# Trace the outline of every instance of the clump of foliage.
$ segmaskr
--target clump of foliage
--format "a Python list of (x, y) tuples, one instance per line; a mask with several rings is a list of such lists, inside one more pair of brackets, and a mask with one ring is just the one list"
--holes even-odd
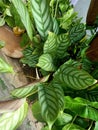
[[(22, 98), (26, 98), (31, 101), (33, 100), (33, 95), (37, 93), (36, 99), (34, 104), (32, 104), (32, 112), (35, 117), (38, 121), (45, 122), (46, 124), (42, 130), (71, 130), (75, 129), (84, 130), (86, 129), (91, 130), (97, 130), (98, 122), (98, 86), (97, 79), (98, 75), (97, 64), (89, 60), (86, 55), (86, 51), (88, 48), (91, 41), (92, 37), (94, 37), (95, 33), (89, 38), (86, 33), (86, 28), (85, 24), (81, 23), (81, 19), (77, 18), (77, 13), (75, 13), (72, 5), (71, 5), (69, 0), (29, 0), (25, 3), (22, 2), (22, 0), (11, 0), (9, 7), (11, 10), (12, 4), (15, 9), (17, 13), (14, 17), (18, 15), (19, 21), (21, 21), (22, 25), (26, 30), (27, 35), (25, 36), (29, 38), (28, 44), (24, 44), (26, 47), (23, 52), (24, 56), (21, 61), (26, 64), (33, 68), (37, 68), (41, 76), (39, 80), (35, 83), (29, 86), (19, 88), (12, 91), (11, 94), (14, 98), (22, 100)], [(17, 120), (17, 124), (14, 123), (10, 125), (0, 125), (0, 128), (5, 130), (9, 129), (11, 130), (15, 128), (20, 123), (19, 119), (20, 113), (15, 115), (13, 112), (13, 116), (10, 117), (10, 120), (14, 120), (14, 116)], [(23, 37), (22, 43), (26, 41), (25, 37)], [(25, 113), (24, 107), (23, 110), (21, 109), (22, 114)], [(2, 124), (5, 118), (1, 117)], [(5, 121), (7, 124), (10, 122)]]

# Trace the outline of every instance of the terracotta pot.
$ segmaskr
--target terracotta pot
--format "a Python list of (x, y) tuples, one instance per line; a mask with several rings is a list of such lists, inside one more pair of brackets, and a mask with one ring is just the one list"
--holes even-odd
[(3, 26), (1, 27), (0, 28), (0, 40), (5, 42), (5, 46), (1, 49), (7, 56), (14, 58), (21, 58), (23, 56), (22, 52), (22, 48), (20, 46), (21, 37), (18, 36), (18, 37), (14, 35), (13, 31), (7, 26)]

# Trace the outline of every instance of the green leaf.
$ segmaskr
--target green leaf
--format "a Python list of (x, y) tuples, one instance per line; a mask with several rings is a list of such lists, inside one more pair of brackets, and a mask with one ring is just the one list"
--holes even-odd
[(64, 113), (59, 113), (57, 120), (55, 121), (55, 125), (58, 126), (62, 126), (70, 122), (71, 122), (72, 118), (73, 118), (70, 114)]
[(13, 17), (6, 16), (5, 18), (5, 22), (6, 22), (8, 26), (12, 28), (15, 27), (15, 22), (13, 18)]
[(13, 68), (2, 59), (0, 57), (0, 72), (5, 73), (10, 73), (14, 72)]
[(90, 89), (89, 88), (85, 94), (85, 98), (89, 100), (94, 102), (98, 102), (98, 84), (93, 85)]
[(57, 48), (58, 48), (57, 39), (57, 35), (51, 32), (50, 31), (47, 39), (45, 43), (44, 44), (44, 49), (43, 47), (44, 53), (48, 53), (52, 55), (53, 56), (55, 56)]
[(95, 79), (98, 79), (98, 67), (96, 67), (91, 74)]
[(69, 46), (70, 46), (70, 42), (68, 38), (68, 35), (66, 33), (58, 35), (54, 34), (55, 33), (50, 32), (48, 38), (45, 43), (44, 46), (44, 53), (48, 53), (52, 55), (53, 57), (62, 59), (63, 58), (66, 56), (66, 52)]
[(72, 8), (69, 0), (63, 1), (65, 0), (60, 0), (59, 5), (59, 7), (63, 15), (70, 7)]
[(88, 121), (91, 121), (84, 118), (78, 116), (77, 118), (76, 116), (74, 123), (80, 126), (85, 129), (89, 127), (90, 126), (90, 122)]
[(0, 40), (0, 49), (4, 47), (5, 46), (5, 42)]
[(15, 97), (20, 98), (27, 97), (34, 94), (38, 91), (38, 87), (39, 83), (44, 82), (46, 82), (48, 80), (49, 76), (50, 75), (46, 76), (38, 80), (37, 80), (34, 82), (26, 86), (20, 87), (13, 90), (12, 90), (11, 94)]
[(56, 69), (53, 63), (53, 60), (51, 55), (49, 54), (42, 54), (39, 58), (39, 60), (37, 66), (41, 68), (46, 71), (54, 71)]
[(64, 17), (59, 18), (60, 23), (60, 27), (61, 27), (66, 30), (66, 29), (70, 28), (68, 27), (72, 24), (74, 17), (75, 19), (77, 15), (78, 14), (74, 12), (73, 8), (69, 9), (63, 16)]
[(85, 28), (84, 24), (80, 23), (78, 24), (77, 24), (74, 26), (70, 28), (69, 32), (69, 36), (71, 43), (75, 43), (83, 38), (86, 34)]
[(68, 109), (75, 113), (75, 114), (80, 116), (81, 117), (82, 117), (94, 120), (94, 121), (98, 121), (98, 102), (91, 102), (85, 99), (77, 97), (77, 98), (72, 99), (71, 97), (67, 96), (65, 98), (65, 109)]
[(65, 57), (66, 56), (66, 52), (69, 46), (70, 46), (70, 42), (67, 34), (65, 33), (63, 34), (61, 34), (57, 36), (57, 42), (58, 46), (56, 54), (58, 58), (59, 57), (61, 59)]
[(6, 23), (5, 22), (4, 18), (0, 17), (0, 26), (2, 26)]
[(31, 21), (30, 18), (28, 11), (24, 3), (20, 0), (12, 0), (12, 2), (16, 9), (21, 19), (21, 20), (25, 27), (27, 31), (29, 37), (32, 41), (32, 35), (33, 37), (32, 33), (33, 34)]
[(57, 71), (54, 76), (57, 81), (63, 85), (68, 87), (72, 89), (79, 90), (85, 89), (91, 86), (97, 82), (97, 80), (96, 80), (87, 72), (81, 69), (79, 69), (73, 66), (65, 64), (63, 64)]
[(57, 96), (55, 92), (53, 87), (50, 85), (51, 86), (47, 86), (47, 84), (40, 84), (38, 88), (39, 91), (38, 92), (39, 102), (41, 106), (41, 112), (44, 119), (48, 124), (49, 128), (51, 129), (52, 126), (56, 119), (58, 115), (59, 110), (58, 105), (58, 101)]
[(9, 8), (6, 8), (5, 13), (7, 16), (12, 16)]
[(36, 100), (36, 102), (32, 104), (32, 110), (33, 116), (38, 120), (36, 121), (43, 122), (44, 122), (44, 119), (42, 118), (41, 111), (41, 107), (38, 100), (37, 102)]
[(0, 0), (0, 7), (5, 8), (7, 8), (7, 4), (4, 3), (3, 0)]
[[(41, 130), (50, 130), (48, 126), (43, 126)], [(51, 130), (58, 130), (54, 125), (53, 129), (52, 127)]]
[(75, 124), (71, 123), (70, 123), (66, 125), (65, 125), (62, 130), (86, 130), (81, 127)]
[(56, 94), (58, 101), (58, 106), (60, 111), (63, 111), (64, 109), (64, 93), (62, 88), (60, 84), (59, 85), (56, 81), (52, 81), (49, 85), (50, 86), (53, 88)]
[(30, 85), (28, 85), (28, 86), (14, 89), (11, 93), (12, 96), (15, 97), (20, 98), (27, 97), (36, 93), (38, 89), (38, 87), (34, 84)]
[(52, 31), (52, 25), (53, 27), (52, 23), (52, 19), (49, 11), (49, 5), (47, 1), (48, 0), (31, 0), (32, 10), (32, 14), (33, 14), (36, 26), (37, 29), (42, 38), (45, 39), (47, 36), (49, 31)]
[(33, 47), (29, 45), (30, 46), (28, 46), (23, 50), (23, 54), (24, 56), (21, 60), (22, 63), (25, 64), (26, 64), (31, 67), (36, 67), (36, 65), (38, 62), (39, 57), (42, 53), (42, 47), (37, 44), (36, 46), (39, 48), (35, 48), (33, 45)]
[(8, 88), (7, 87), (7, 86), (4, 81), (0, 78), (0, 90), (2, 91)]
[[(10, 17), (8, 17), (8, 23), (9, 21), (12, 26), (13, 24), (13, 27), (17, 27), (16, 26), (22, 29), (25, 29), (23, 23), (22, 23), (20, 15), (19, 15), (17, 10), (12, 3), (10, 6), (10, 11), (12, 16)], [(12, 18), (12, 19), (11, 20), (11, 18)]]
[(58, 22), (56, 18), (53, 18), (53, 32), (56, 34), (60, 33), (59, 32), (59, 26)]
[[(26, 46), (29, 42), (29, 38), (27, 34), (25, 32), (22, 36), (20, 44), (21, 47), (26, 47)], [(30, 49), (30, 48), (29, 47), (29, 49)], [(23, 49), (23, 51), (24, 51), (24, 50)]]
[(0, 129), (3, 130), (14, 130), (18, 128), (21, 124), (25, 118), (27, 114), (28, 110), (28, 104), (25, 102), (19, 109), (13, 112), (6, 113), (1, 116), (0, 119)]
[(97, 130), (98, 128), (98, 121), (95, 122), (95, 126), (94, 130)]

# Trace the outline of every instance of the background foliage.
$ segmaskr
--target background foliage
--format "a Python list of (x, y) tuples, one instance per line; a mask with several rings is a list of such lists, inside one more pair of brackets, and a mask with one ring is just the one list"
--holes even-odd
[[(71, 5), (69, 0), (28, 0), (25, 3), (20, 0), (13, 0), (9, 1), (1, 0), (1, 7), (0, 5), (1, 14), (0, 18), (2, 19), (1, 26), (5, 24), (5, 23), (11, 27), (17, 26), (21, 28), (25, 28), (26, 32), (25, 37), (23, 34), (21, 43), (24, 48), (23, 52), (24, 56), (20, 61), (25, 64), (33, 68), (38, 70), (39, 78), (43, 77), (44, 81), (40, 80), (30, 86), (21, 87), (12, 91), (11, 94), (14, 98), (26, 98), (32, 102), (33, 99), (35, 102), (32, 106), (32, 112), (35, 117), (39, 121), (45, 122), (45, 126), (41, 129), (44, 130), (97, 130), (98, 122), (98, 85), (97, 81), (98, 77), (97, 62), (90, 61), (86, 54), (86, 52), (90, 45), (90, 43), (97, 33), (96, 30), (97, 26), (93, 29), (92, 27), (91, 31), (93, 32), (90, 37), (86, 33), (87, 28), (85, 24), (81, 22), (81, 18), (78, 18), (76, 11), (75, 13), (72, 5)], [(18, 116), (26, 114), (27, 110), (27, 105), (23, 108), (19, 107), (19, 110), (15, 111), (10, 119), (11, 121), (17, 112), (18, 111), (23, 112), (17, 114), (18, 126), (20, 123)], [(4, 64), (1, 58), (0, 71), (3, 72), (12, 72), (12, 68)], [(13, 123), (13, 128), (16, 128), (17, 125)], [(12, 12), (11, 8), (15, 8), (15, 12)], [(2, 124), (1, 129), (5, 128)], [(35, 94), (37, 98), (33, 98)], [(3, 117), (1, 117), (3, 122)], [(23, 116), (21, 122), (24, 118)], [(36, 110), (37, 107), (38, 113)], [(10, 130), (11, 126), (9, 125)], [(26, 102), (23, 104), (27, 104)]]

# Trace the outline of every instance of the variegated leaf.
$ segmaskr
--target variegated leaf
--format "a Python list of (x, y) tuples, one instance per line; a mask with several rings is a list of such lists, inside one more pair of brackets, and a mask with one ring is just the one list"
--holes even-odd
[(84, 24), (80, 23), (80, 24), (73, 26), (69, 31), (69, 35), (71, 43), (74, 43), (82, 39), (84, 35), (85, 37), (86, 33)]
[(57, 52), (56, 52), (58, 57), (62, 59), (62, 58), (66, 56), (66, 52), (69, 46), (70, 46), (70, 42), (68, 38), (68, 36), (65, 32), (65, 34), (58, 35), (57, 40), (58, 47)]
[(52, 81), (54, 82), (51, 82), (49, 86), (51, 86), (54, 90), (57, 97), (58, 103), (59, 111), (63, 111), (64, 109), (64, 93), (62, 87), (63, 86), (59, 86), (61, 85), (56, 82), (57, 81)]
[(26, 100), (21, 106), (20, 108), (15, 111), (3, 114), (0, 118), (0, 130), (16, 130), (21, 124), (25, 118), (27, 114), (28, 110), (28, 103), (27, 105)]
[(44, 53), (48, 53), (52, 55), (53, 56), (55, 56), (58, 46), (57, 41), (56, 43), (57, 39), (57, 35), (51, 32), (50, 31), (47, 39), (44, 45), (44, 49), (43, 47), (44, 51)]
[(50, 130), (57, 117), (59, 112), (58, 101), (57, 96), (55, 92), (53, 87), (51, 85), (49, 86), (46, 84), (40, 84), (38, 88), (39, 89), (38, 93), (39, 97), (39, 102), (41, 106), (41, 109), (42, 115), (44, 119), (44, 120), (48, 123)]
[(46, 82), (48, 80), (49, 76), (50, 75), (47, 76), (42, 78), (38, 80), (37, 80), (34, 82), (26, 86), (21, 87), (14, 89), (11, 93), (11, 94), (13, 97), (22, 98), (27, 97), (36, 93), (37, 93), (38, 89), (38, 84), (41, 82)]
[(57, 19), (53, 18), (53, 31), (56, 35), (57, 34), (59, 33), (59, 25)]
[(96, 80), (87, 72), (83, 70), (79, 69), (75, 67), (64, 64), (58, 69), (58, 70), (55, 74), (54, 76), (57, 81), (59, 81), (59, 83), (63, 85), (76, 90), (80, 90), (85, 89), (91, 86), (97, 82), (97, 80)]
[(32, 14), (33, 14), (36, 26), (37, 29), (39, 33), (42, 37), (42, 38), (46, 38), (48, 34), (48, 32), (52, 30), (52, 26), (53, 26), (52, 20), (49, 9), (49, 5), (47, 1), (48, 0), (31, 0), (32, 8)]
[(37, 65), (37, 66), (42, 68), (43, 70), (48, 71), (54, 71), (55, 69), (55, 65), (54, 67), (52, 56), (51, 55), (46, 53), (47, 54), (43, 54), (39, 57), (39, 61)]
[(34, 84), (24, 87), (22, 87), (14, 89), (11, 93), (12, 96), (15, 97), (20, 98), (27, 97), (36, 93), (38, 89), (39, 88), (35, 85)]
[(48, 38), (45, 43), (44, 46), (44, 53), (48, 53), (52, 55), (52, 56), (57, 58), (61, 58), (61, 59), (66, 56), (66, 52), (68, 48), (70, 45), (70, 40), (68, 39), (68, 35), (66, 33), (59, 35), (53, 34), (55, 33), (50, 32)]

